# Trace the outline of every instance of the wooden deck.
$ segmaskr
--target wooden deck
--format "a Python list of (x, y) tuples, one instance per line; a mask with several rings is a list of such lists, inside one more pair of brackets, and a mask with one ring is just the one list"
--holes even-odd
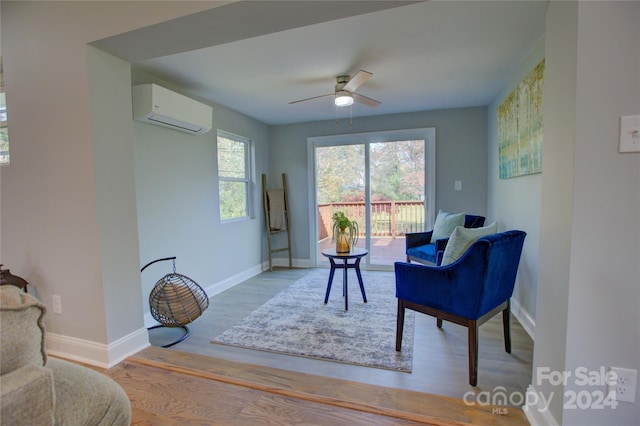
[[(393, 266), (394, 262), (399, 261), (406, 261), (405, 248), (405, 240), (404, 236), (398, 236), (396, 237), (372, 237), (370, 254), (363, 260), (363, 264), (368, 261), (367, 265), (376, 265)], [(321, 250), (332, 247), (335, 243), (330, 238), (326, 238), (319, 243), (318, 248), (318, 265), (328, 264), (328, 259), (321, 254)], [(363, 238), (357, 242), (357, 247), (365, 248), (365, 239)]]

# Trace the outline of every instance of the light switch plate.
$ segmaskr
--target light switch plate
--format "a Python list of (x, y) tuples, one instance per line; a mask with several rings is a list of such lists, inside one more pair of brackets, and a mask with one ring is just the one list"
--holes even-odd
[(640, 114), (635, 116), (624, 116), (620, 117), (619, 153), (640, 152)]

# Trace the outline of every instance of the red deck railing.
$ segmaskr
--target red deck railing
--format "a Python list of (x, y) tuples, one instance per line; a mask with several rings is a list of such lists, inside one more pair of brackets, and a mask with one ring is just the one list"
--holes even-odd
[[(387, 236), (394, 237), (411, 232), (419, 232), (424, 230), (424, 201), (377, 201), (371, 203), (371, 236)], [(319, 240), (332, 236), (332, 216), (335, 211), (343, 211), (348, 218), (358, 223), (361, 235), (364, 235), (365, 227), (365, 204), (361, 202), (342, 202), (338, 203), (320, 204), (318, 208)]]

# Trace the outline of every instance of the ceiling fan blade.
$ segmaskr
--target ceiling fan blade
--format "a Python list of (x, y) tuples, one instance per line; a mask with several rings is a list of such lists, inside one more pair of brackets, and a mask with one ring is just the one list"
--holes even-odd
[(355, 74), (343, 88), (345, 90), (351, 92), (355, 91), (370, 78), (373, 74), (364, 70), (360, 70), (359, 72)]
[(356, 93), (352, 93), (353, 99), (358, 102), (366, 105), (371, 107), (375, 107), (380, 106), (381, 102), (371, 98)]
[(293, 104), (311, 100), (325, 97), (330, 96), (335, 96), (334, 92), (330, 94), (327, 94), (313, 97), (289, 102), (289, 104)]

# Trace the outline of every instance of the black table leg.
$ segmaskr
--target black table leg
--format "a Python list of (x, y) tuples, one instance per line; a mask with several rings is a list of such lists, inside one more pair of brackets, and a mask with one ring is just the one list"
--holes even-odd
[(327, 287), (324, 303), (327, 304), (330, 291), (336, 267), (334, 260), (330, 258), (331, 267)]
[(360, 264), (361, 258), (357, 258), (355, 262), (355, 269), (357, 276), (359, 284), (363, 299), (364, 303), (367, 303), (367, 300), (362, 277), (360, 269)]
[(347, 259), (344, 259), (343, 283), (343, 293), (345, 300), (345, 310), (348, 310), (348, 285), (347, 280), (348, 266)]
[[(323, 251), (322, 254), (329, 258), (331, 267), (325, 295), (325, 299), (324, 303), (327, 304), (332, 285), (333, 280), (336, 269), (343, 269), (343, 296), (345, 300), (345, 311), (348, 310), (348, 269), (355, 269), (357, 276), (360, 289), (364, 303), (367, 303), (366, 293), (364, 287), (362, 275), (360, 269), (360, 261), (367, 254), (366, 250), (357, 249), (355, 254), (341, 254), (333, 253), (333, 250), (329, 251)], [(354, 259), (354, 263), (349, 264), (348, 259)], [(336, 263), (335, 259), (341, 259), (342, 263)]]

